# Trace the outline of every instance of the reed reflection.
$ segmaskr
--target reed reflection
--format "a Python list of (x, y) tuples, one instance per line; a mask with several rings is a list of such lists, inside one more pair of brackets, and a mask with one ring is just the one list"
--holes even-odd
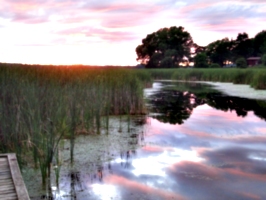
[[(71, 199), (86, 199), (90, 198), (95, 199), (101, 199), (103, 194), (102, 193), (101, 188), (109, 188), (112, 195), (115, 190), (111, 190), (109, 186), (106, 185), (106, 179), (116, 173), (126, 174), (132, 167), (132, 161), (137, 154), (137, 148), (143, 144), (145, 135), (144, 125), (146, 122), (146, 116), (135, 116), (130, 118), (130, 124), (127, 117), (110, 119), (110, 131), (108, 134), (104, 133), (99, 135), (80, 136), (75, 139), (75, 157), (73, 167), (68, 156), (64, 154), (65, 150), (68, 150), (70, 145), (66, 141), (62, 150), (63, 157), (62, 159), (64, 163), (62, 167), (59, 179), (59, 185), (57, 185), (57, 191), (55, 191), (53, 197), (57, 199), (65, 199), (65, 197)], [(121, 124), (118, 127), (117, 124)], [(71, 169), (67, 169), (71, 166)]]

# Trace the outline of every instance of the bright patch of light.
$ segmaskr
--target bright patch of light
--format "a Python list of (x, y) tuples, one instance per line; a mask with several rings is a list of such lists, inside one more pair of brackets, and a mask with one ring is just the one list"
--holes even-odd
[(60, 199), (65, 196), (68, 195), (68, 192), (63, 191), (65, 190), (60, 190), (60, 188), (55, 186), (53, 186), (51, 187), (52, 191), (52, 194), (55, 200), (56, 199)]
[(92, 189), (95, 195), (96, 195), (100, 198), (98, 199), (104, 200), (117, 199), (117, 200), (121, 199), (118, 194), (116, 187), (112, 185), (95, 184), (93, 184), (92, 187)]
[(151, 157), (139, 159), (134, 160), (132, 163), (132, 164), (135, 169), (135, 170), (132, 171), (134, 175), (138, 176), (141, 175), (149, 175), (160, 176), (164, 177), (165, 175), (165, 173), (163, 169), (166, 167), (164, 163), (161, 163), (159, 159), (160, 159), (159, 156), (157, 157)]
[(197, 153), (194, 151), (185, 150), (181, 149), (175, 149), (175, 151), (171, 152), (170, 155), (174, 157), (175, 164), (176, 162), (185, 161), (199, 162), (203, 160), (201, 157), (198, 157)]
[(144, 89), (144, 95), (146, 98), (150, 96), (158, 91), (163, 87), (162, 83), (156, 82), (154, 84), (153, 82), (152, 88), (148, 88)]
[(57, 190), (57, 187), (56, 186), (52, 186), (51, 189), (53, 190)]
[(191, 151), (180, 149), (175, 148), (173, 151), (165, 151), (161, 154), (156, 156), (150, 156), (146, 158), (136, 159), (132, 161), (132, 165), (135, 169), (132, 171), (134, 175), (138, 176), (141, 175), (149, 175), (160, 176), (165, 177), (165, 168), (170, 167), (168, 166), (182, 161), (186, 161), (199, 162), (203, 160), (202, 158), (198, 157), (197, 153), (195, 151)]
[(249, 158), (254, 160), (265, 161), (266, 161), (266, 158), (265, 157), (251, 156)]
[(175, 3), (175, 6), (183, 6), (187, 5), (187, 3), (183, 1), (179, 1)]

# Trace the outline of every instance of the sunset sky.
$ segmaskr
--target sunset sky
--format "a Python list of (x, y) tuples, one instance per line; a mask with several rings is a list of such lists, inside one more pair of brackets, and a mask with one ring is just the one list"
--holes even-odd
[(253, 37), (259, 32), (266, 29), (266, 0), (223, 0), (219, 1), (207, 0), (138, 0), (131, 1), (118, 0), (0, 0), (0, 62), (17, 63), (42, 64), (74, 64), (97, 65), (137, 65), (135, 49), (137, 45), (141, 44), (141, 40), (148, 34), (154, 32), (163, 27), (178, 26), (183, 26), (191, 35), (194, 41), (200, 45), (207, 45), (211, 42), (226, 37), (235, 39), (238, 33), (248, 32), (249, 37)]

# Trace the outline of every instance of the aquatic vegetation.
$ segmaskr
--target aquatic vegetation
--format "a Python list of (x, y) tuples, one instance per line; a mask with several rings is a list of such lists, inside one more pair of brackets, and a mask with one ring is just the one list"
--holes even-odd
[(145, 110), (143, 98), (143, 87), (146, 82), (150, 81), (150, 77), (147, 72), (128, 69), (108, 68), (97, 68), (57, 66), (36, 66), (12, 64), (0, 64), (0, 152), (15, 152), (21, 164), (29, 161), (29, 151), (32, 155), (32, 162), (35, 167), (41, 170), (43, 185), (46, 185), (46, 178), (50, 176), (51, 170), (51, 164), (55, 158), (60, 140), (64, 138), (70, 138), (70, 155), (71, 163), (74, 163), (74, 154), (75, 136), (79, 134), (100, 134), (101, 130), (104, 125), (101, 121), (105, 120), (106, 131), (109, 129), (109, 115), (122, 115), (143, 114)]
[(266, 89), (265, 80), (265, 74), (266, 72), (265, 67), (259, 67), (254, 68), (241, 69), (233, 68), (209, 68), (204, 69), (186, 68), (162, 69), (143, 69), (148, 73), (149, 73), (152, 78), (156, 80), (168, 80), (172, 79), (172, 80), (195, 81), (204, 81), (227, 82), (231, 82), (237, 84), (246, 84), (250, 85), (256, 89)]
[(257, 89), (266, 89), (265, 80), (265, 73), (266, 73), (265, 69), (261, 68), (236, 69), (218, 69), (214, 68), (216, 69), (177, 69), (173, 74), (171, 78), (175, 80), (196, 81), (206, 81), (227, 82), (231, 82), (237, 84), (247, 84)]

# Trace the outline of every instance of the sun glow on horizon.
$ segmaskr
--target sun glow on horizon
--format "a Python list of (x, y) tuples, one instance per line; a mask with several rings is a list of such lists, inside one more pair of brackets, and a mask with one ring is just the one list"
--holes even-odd
[[(84, 45), (72, 45), (38, 46), (32, 46), (34, 47), (27, 46), (11, 47), (5, 48), (5, 51), (0, 50), (1, 57), (3, 57), (6, 59), (1, 59), (1, 62), (14, 63), (14, 59), (13, 54), (16, 54), (16, 63), (29, 64), (59, 65), (75, 65), (79, 64), (86, 65), (94, 65), (103, 66), (107, 65), (124, 66), (132, 65), (133, 66), (138, 64), (137, 61), (133, 62), (128, 62), (135, 59), (134, 51), (131, 55), (127, 53), (133, 50), (124, 45), (120, 45), (115, 54), (120, 55), (118, 56), (114, 55), (113, 51), (112, 44), (103, 44), (93, 44), (89, 47)], [(14, 52), (10, 56), (9, 52)]]

